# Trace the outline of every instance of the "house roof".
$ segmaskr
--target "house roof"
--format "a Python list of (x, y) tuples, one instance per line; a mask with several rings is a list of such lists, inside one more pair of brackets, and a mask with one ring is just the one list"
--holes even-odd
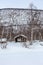
[(22, 34), (20, 34), (16, 36), (15, 35), (14, 39), (20, 36), (25, 37), (23, 38), (27, 38), (28, 37)]

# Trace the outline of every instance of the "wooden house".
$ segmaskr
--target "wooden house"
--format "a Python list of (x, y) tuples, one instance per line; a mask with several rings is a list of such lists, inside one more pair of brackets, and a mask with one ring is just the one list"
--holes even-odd
[(14, 39), (15, 42), (26, 42), (27, 40), (27, 36), (23, 35), (24, 34), (20, 34), (14, 37)]

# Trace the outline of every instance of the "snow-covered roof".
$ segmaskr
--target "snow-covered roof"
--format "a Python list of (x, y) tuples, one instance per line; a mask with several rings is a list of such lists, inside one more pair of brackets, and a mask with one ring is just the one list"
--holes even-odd
[(27, 38), (28, 37), (22, 34), (20, 34), (16, 36), (15, 35), (14, 39), (20, 36), (25, 37), (23, 38)]
[(6, 38), (2, 38), (2, 40), (0, 37), (0, 42), (4, 42), (8, 40)]

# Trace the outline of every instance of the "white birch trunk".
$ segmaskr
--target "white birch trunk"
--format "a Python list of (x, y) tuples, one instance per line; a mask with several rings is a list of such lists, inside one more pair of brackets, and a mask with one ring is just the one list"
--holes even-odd
[(2, 40), (4, 32), (4, 27), (2, 31), (1, 41), (2, 43)]
[(31, 29), (31, 43), (29, 44), (32, 44), (33, 38), (33, 29)]
[(40, 31), (39, 34), (39, 40), (42, 40), (42, 37)]

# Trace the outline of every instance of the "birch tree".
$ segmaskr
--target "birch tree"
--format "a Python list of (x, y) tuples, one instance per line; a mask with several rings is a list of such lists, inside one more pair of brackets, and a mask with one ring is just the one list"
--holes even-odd
[[(39, 21), (40, 15), (40, 11), (38, 11), (36, 7), (32, 4), (30, 6), (30, 21), (29, 25), (30, 23), (31, 35), (31, 45), (33, 40), (33, 35), (34, 31), (36, 28), (36, 26), (41, 22)], [(39, 27), (40, 29), (40, 24)], [(38, 22), (39, 22), (39, 23), (38, 24)], [(34, 29), (34, 27), (35, 27), (35, 28)]]

